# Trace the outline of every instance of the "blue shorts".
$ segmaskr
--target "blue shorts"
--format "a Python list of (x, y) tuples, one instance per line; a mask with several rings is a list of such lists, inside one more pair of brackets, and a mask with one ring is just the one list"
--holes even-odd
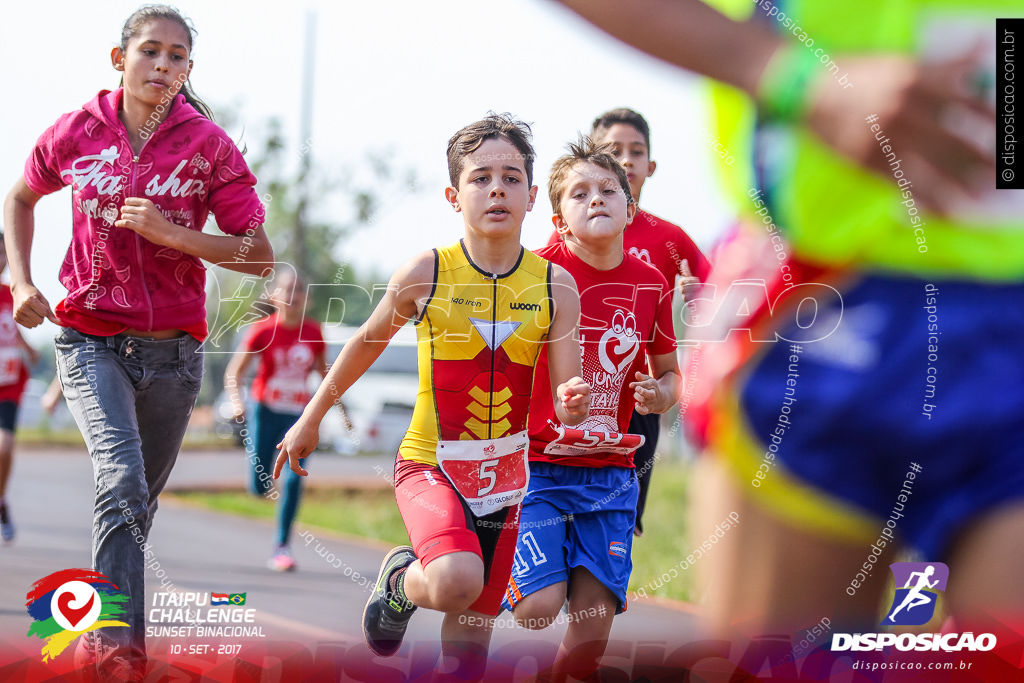
[(522, 506), (514, 565), (502, 606), (510, 612), (523, 597), (553, 584), (569, 581), (570, 568), (584, 567), (614, 594), (619, 602), (617, 614), (625, 610), (627, 588), (632, 567), (631, 550), (638, 492), (635, 469), (622, 467), (593, 468), (531, 462), (529, 492)]
[[(765, 343), (738, 374), (731, 394), (716, 402), (718, 414), (710, 445), (727, 459), (746, 494), (796, 526), (853, 542), (871, 542), (886, 524), (931, 562), (944, 559), (954, 537), (982, 514), (1024, 498), (1024, 286), (875, 276), (860, 278), (842, 293), (842, 301), (818, 302), (817, 315), (839, 323), (834, 332), (822, 341)], [(786, 339), (799, 339), (800, 332), (792, 322), (778, 331)]]

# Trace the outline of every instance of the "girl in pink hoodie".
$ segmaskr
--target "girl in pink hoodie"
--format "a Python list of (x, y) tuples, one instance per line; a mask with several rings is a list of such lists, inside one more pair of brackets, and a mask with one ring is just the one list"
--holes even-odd
[[(265, 212), (254, 188), (256, 181), (233, 142), (210, 119), (209, 109), (193, 95), (187, 83), (192, 64), (193, 29), (177, 11), (165, 6), (145, 6), (133, 14), (124, 25), (120, 45), (110, 52), (114, 69), (123, 73), (122, 88), (101, 92), (81, 109), (62, 116), (41, 135), (5, 205), (15, 320), (30, 328), (47, 319), (63, 327), (56, 340), (57, 360), (64, 393), (89, 447), (96, 483), (93, 535), (93, 568), (109, 577), (129, 598), (124, 626), (89, 630), (79, 643), (78, 660), (96, 664), (102, 677), (140, 678), (145, 667), (144, 566), (160, 553), (147, 543), (158, 497), (176, 458), (201, 382), (203, 363), (198, 348), (206, 336), (205, 261), (259, 277), (269, 272), (274, 253), (262, 227)], [(34, 230), (33, 209), (38, 199), (71, 185), (73, 236), (59, 275), (69, 295), (53, 309), (33, 283), (29, 266)], [(201, 232), (211, 211), (224, 236)]]

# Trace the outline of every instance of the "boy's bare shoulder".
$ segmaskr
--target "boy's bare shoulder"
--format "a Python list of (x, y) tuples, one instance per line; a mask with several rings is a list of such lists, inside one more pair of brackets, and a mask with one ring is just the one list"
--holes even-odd
[(398, 284), (403, 288), (418, 285), (430, 286), (434, 283), (435, 275), (435, 254), (433, 250), (420, 253), (403, 263), (395, 272), (392, 277), (392, 283)]
[(573, 293), (577, 293), (577, 285), (572, 275), (563, 267), (552, 262), (551, 277), (552, 284), (560, 285), (556, 290), (556, 298), (558, 293), (564, 287), (570, 288)]

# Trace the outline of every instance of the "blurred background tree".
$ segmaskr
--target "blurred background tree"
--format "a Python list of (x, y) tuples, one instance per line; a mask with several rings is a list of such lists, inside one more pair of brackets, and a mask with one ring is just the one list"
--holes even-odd
[[(298, 144), (289, 144), (279, 119), (274, 118), (259, 127), (254, 135), (248, 128), (239, 144), (258, 181), (257, 190), (266, 208), (265, 229), (273, 245), (279, 267), (295, 267), (311, 284), (306, 314), (328, 325), (360, 325), (365, 321), (382, 294), (380, 285), (387, 282), (386, 276), (372, 271), (360, 272), (342, 256), (346, 239), (358, 230), (372, 228), (376, 221), (408, 194), (418, 191), (418, 177), (413, 169), (395, 169), (390, 150), (375, 151), (345, 165), (327, 168), (315, 161), (316, 140), (310, 137)], [(259, 279), (216, 267), (209, 272), (207, 305), (210, 336), (206, 343), (206, 374), (199, 403), (211, 403), (223, 390), (222, 373), (246, 326), (270, 314), (273, 308), (263, 300), (270, 294), (271, 279)], [(218, 123), (227, 130), (237, 130), (238, 107), (229, 107), (218, 111)], [(219, 232), (212, 224), (206, 231)]]

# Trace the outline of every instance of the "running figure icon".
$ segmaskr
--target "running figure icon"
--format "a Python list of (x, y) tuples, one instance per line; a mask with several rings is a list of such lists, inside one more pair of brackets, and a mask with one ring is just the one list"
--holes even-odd
[[(905, 607), (909, 610), (915, 607), (931, 603), (935, 598), (922, 590), (935, 588), (939, 582), (939, 578), (932, 582), (928, 580), (935, 572), (934, 565), (928, 565), (922, 572), (912, 572), (903, 588), (910, 589), (900, 604), (887, 618), (894, 623), (896, 614)], [(916, 584), (912, 587), (915, 577), (919, 577)]]

